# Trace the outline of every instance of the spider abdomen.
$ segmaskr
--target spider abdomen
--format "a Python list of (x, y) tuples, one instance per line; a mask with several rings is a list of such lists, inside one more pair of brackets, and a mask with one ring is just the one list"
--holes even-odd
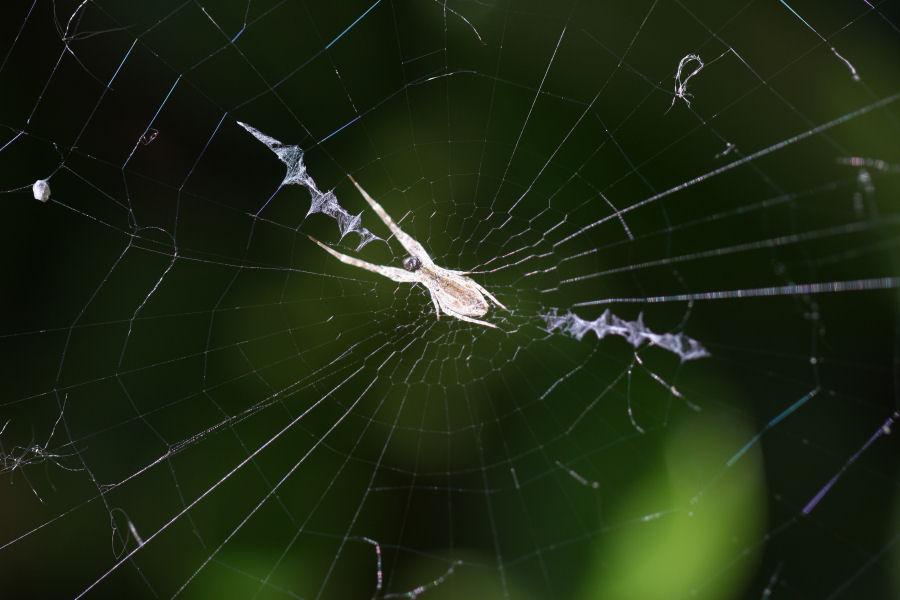
[(489, 304), (482, 294), (472, 283), (469, 279), (465, 277), (443, 272), (439, 276), (431, 274), (430, 280), (427, 286), (434, 295), (441, 308), (449, 314), (457, 314), (472, 317), (479, 317), (485, 315), (489, 309)]

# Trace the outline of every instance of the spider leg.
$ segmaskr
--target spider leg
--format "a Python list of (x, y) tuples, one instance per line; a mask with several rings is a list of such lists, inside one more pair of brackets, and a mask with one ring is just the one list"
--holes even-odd
[(489, 292), (485, 288), (479, 284), (470, 279), (471, 283), (483, 294), (486, 296), (498, 306), (505, 310), (509, 310), (500, 302)]
[(436, 313), (436, 319), (439, 320), (440, 318), (441, 308), (437, 299), (437, 298), (431, 290), (429, 287), (429, 293), (434, 304)]
[(488, 327), (497, 329), (498, 327), (494, 324), (476, 319), (471, 318), (457, 313), (449, 311), (445, 311), (449, 315), (456, 318), (464, 321), (473, 323)]
[(397, 282), (418, 282), (419, 278), (414, 274), (398, 268), (373, 264), (339, 252), (326, 245), (312, 237), (308, 236), (310, 240), (314, 242), (333, 256), (344, 263), (377, 273), (390, 279)]
[(391, 231), (396, 238), (411, 256), (418, 258), (424, 265), (434, 264), (430, 257), (422, 245), (399, 227), (379, 203), (372, 198), (355, 180), (352, 176), (348, 175), (348, 177), (358, 190), (373, 210)]

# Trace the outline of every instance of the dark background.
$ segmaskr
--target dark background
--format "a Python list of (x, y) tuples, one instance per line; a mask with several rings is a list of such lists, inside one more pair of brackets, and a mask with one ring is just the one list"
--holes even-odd
[[(64, 2), (4, 3), (0, 39), (0, 186), (4, 210), (0, 346), (2, 354), (0, 521), (0, 596), (73, 597), (98, 580), (92, 597), (372, 597), (376, 584), (375, 540), (381, 549), (383, 593), (477, 598), (782, 598), (897, 597), (897, 436), (884, 435), (856, 459), (808, 517), (801, 509), (898, 409), (897, 281), (808, 296), (794, 284), (897, 278), (898, 4), (791, 2), (824, 42), (781, 3), (487, 3), (469, 2), (283, 3), (96, 2)], [(499, 332), (433, 315), (427, 294), (339, 264), (307, 240), (309, 234), (354, 254), (358, 239), (310, 209), (307, 189), (279, 186), (285, 167), (236, 120), (302, 149), (310, 176), (377, 235), (387, 235), (345, 177), (351, 173), (444, 267), (467, 270), (511, 309), (488, 314)], [(657, 332), (683, 332), (709, 349), (711, 357), (685, 363), (657, 347), (635, 351), (620, 337), (576, 339), (547, 331), (541, 315), (554, 308), (593, 320), (605, 309)], [(678, 62), (692, 52), (707, 64), (688, 84), (690, 105), (671, 96)], [(622, 301), (770, 287), (788, 293), (663, 302)], [(400, 246), (375, 242), (358, 252), (366, 261), (400, 264)], [(32, 200), (31, 182), (48, 177), (54, 195), (46, 205)], [(840, 162), (850, 156), (886, 161), (866, 173)], [(811, 392), (810, 399), (775, 425), (766, 425)], [(611, 212), (648, 201), (622, 215), (632, 239)], [(736, 461), (731, 459), (761, 430), (764, 436)], [(860, 73), (856, 82), (831, 46)]]

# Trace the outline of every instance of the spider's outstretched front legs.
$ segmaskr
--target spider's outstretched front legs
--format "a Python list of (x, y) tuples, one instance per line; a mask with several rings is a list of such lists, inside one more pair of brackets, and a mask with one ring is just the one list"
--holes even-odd
[(397, 282), (417, 282), (418, 278), (406, 270), (394, 267), (373, 264), (362, 260), (339, 252), (324, 244), (311, 236), (307, 236), (310, 240), (314, 242), (333, 256), (344, 263), (371, 271), (386, 277)]
[(429, 266), (434, 264), (430, 257), (422, 245), (399, 227), (379, 203), (372, 198), (349, 174), (348, 177), (377, 215), (388, 227), (395, 237), (410, 255), (420, 260), (422, 265)]

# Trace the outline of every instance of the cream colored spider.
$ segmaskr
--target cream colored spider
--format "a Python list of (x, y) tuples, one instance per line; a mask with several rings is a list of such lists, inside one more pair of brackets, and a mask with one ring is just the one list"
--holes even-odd
[(374, 200), (352, 177), (348, 176), (364, 198), (409, 254), (403, 261), (403, 269), (387, 266), (377, 265), (340, 253), (310, 236), (311, 240), (342, 262), (377, 273), (397, 282), (420, 283), (428, 289), (439, 320), (441, 311), (450, 316), (465, 321), (489, 327), (496, 328), (494, 324), (473, 318), (483, 316), (488, 312), (490, 306), (485, 296), (502, 309), (507, 308), (483, 287), (465, 275), (471, 272), (448, 270), (436, 265), (420, 243), (400, 229), (379, 203)]

